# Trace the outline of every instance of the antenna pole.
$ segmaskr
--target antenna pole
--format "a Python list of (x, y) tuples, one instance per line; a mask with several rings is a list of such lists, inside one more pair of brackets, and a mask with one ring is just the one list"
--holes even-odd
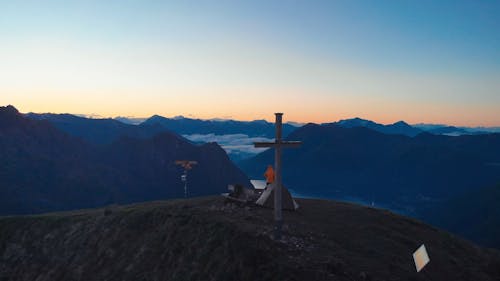
[(187, 189), (187, 180), (188, 182), (187, 177), (187, 170), (185, 170), (184, 174), (185, 176), (184, 181), (185, 185), (184, 183), (185, 198), (189, 197), (188, 196)]

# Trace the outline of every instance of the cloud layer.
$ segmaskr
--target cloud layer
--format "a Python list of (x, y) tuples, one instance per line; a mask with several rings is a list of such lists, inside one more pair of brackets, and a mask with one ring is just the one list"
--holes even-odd
[(190, 135), (184, 135), (182, 136), (193, 142), (198, 143), (216, 142), (229, 154), (248, 154), (249, 156), (254, 155), (266, 150), (265, 148), (255, 148), (253, 144), (255, 142), (262, 142), (273, 141), (273, 139), (262, 137), (250, 137), (245, 134), (229, 134), (225, 135), (205, 134), (194, 134)]

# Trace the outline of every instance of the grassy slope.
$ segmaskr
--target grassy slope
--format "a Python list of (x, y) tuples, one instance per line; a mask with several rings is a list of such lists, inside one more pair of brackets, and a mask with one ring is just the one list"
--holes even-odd
[[(225, 204), (218, 196), (187, 200), (175, 200), (89, 210), (33, 216), (5, 217), (0, 219), (0, 280), (232, 280), (500, 280), (500, 257), (497, 251), (483, 249), (451, 235), (416, 221), (384, 211), (345, 203), (317, 200), (298, 200), (302, 208), (297, 212), (285, 212), (285, 236), (283, 241), (277, 242), (269, 238), (272, 228), (272, 210), (254, 207), (244, 208)], [(432, 261), (419, 275), (415, 271), (411, 254), (422, 243), (426, 244)]]

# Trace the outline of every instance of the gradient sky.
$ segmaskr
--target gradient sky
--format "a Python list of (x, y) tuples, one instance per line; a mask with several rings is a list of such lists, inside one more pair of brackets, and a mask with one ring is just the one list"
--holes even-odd
[(386, 1), (236, 1), (89, 1), (0, 1), (0, 105), (12, 104), (22, 111), (86, 114), (95, 114), (107, 117), (122, 116), (146, 117), (156, 113), (165, 116), (183, 115), (202, 118), (273, 119), (273, 112), (285, 111), (285, 121), (324, 122), (357, 116), (385, 123), (403, 120), (412, 123), (440, 123), (475, 126), (500, 126), (500, 1), (406, 1), (402, 0)]

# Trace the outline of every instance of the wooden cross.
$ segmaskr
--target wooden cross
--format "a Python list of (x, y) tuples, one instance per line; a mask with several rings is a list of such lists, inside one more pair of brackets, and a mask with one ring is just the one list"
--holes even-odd
[(301, 145), (301, 141), (282, 141), (282, 117), (283, 113), (275, 113), (276, 118), (275, 125), (276, 133), (275, 138), (275, 142), (255, 142), (254, 145), (257, 148), (275, 148), (275, 172), (274, 195), (274, 216), (275, 220), (274, 237), (277, 241), (281, 239), (281, 229), (283, 224), (282, 209), (282, 179), (281, 172), (282, 174), (281, 151), (282, 148), (295, 148)]

